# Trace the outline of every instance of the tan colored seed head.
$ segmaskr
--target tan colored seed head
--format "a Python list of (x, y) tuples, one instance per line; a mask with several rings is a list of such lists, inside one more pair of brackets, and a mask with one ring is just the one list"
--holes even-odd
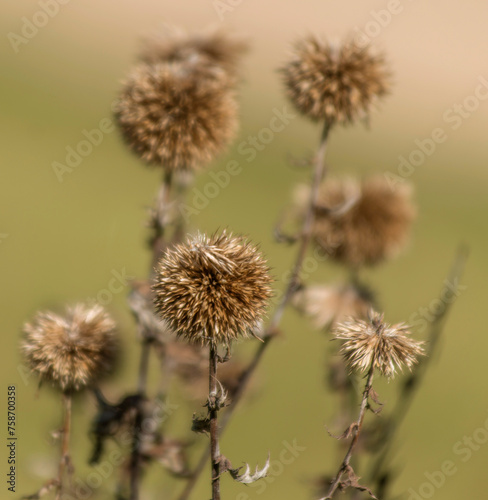
[(375, 176), (359, 182), (350, 179), (342, 180), (331, 179), (324, 182), (320, 188), (314, 235), (315, 241), (332, 259), (352, 267), (357, 267), (376, 264), (398, 254), (408, 240), (411, 226), (416, 212), (411, 200), (411, 187), (405, 184), (392, 187), (383, 176)]
[(335, 123), (346, 124), (367, 117), (374, 102), (389, 92), (389, 73), (383, 54), (374, 55), (369, 47), (361, 47), (353, 42), (347, 42), (338, 47), (324, 42), (313, 36), (308, 36), (296, 41), (292, 57), (281, 69), (287, 94), (291, 101), (300, 112), (314, 120), (324, 120), (331, 124)]
[(418, 357), (424, 354), (422, 346), (423, 342), (417, 341), (410, 338), (409, 327), (403, 323), (391, 325), (384, 322), (384, 315), (371, 311), (368, 321), (352, 318), (337, 325), (334, 330), (334, 338), (342, 342), (341, 352), (349, 368), (367, 373), (372, 364), (383, 375), (389, 378), (393, 378), (397, 370), (402, 370), (404, 366), (411, 370), (412, 366), (418, 362)]
[(199, 235), (189, 238), (187, 242), (166, 251), (158, 266), (154, 289), (156, 310), (178, 335), (193, 343), (207, 345), (211, 343), (222, 343), (227, 344), (243, 335), (256, 333), (271, 294), (269, 269), (260, 252), (244, 239), (224, 232), (213, 236)]
[(99, 378), (111, 369), (116, 354), (115, 323), (99, 304), (91, 307), (79, 304), (72, 308), (68, 308), (65, 315), (61, 316), (51, 312), (38, 312), (30, 323), (24, 325), (24, 336), (21, 347), (24, 356), (28, 365), (42, 380), (51, 382), (63, 391), (80, 390), (97, 382)]
[(199, 64), (220, 66), (231, 75), (236, 75), (241, 58), (248, 49), (247, 43), (236, 35), (223, 30), (208, 30), (203, 32), (191, 34), (170, 27), (166, 28), (156, 35), (146, 39), (139, 54), (139, 59), (150, 64), (161, 62), (193, 61)]
[(300, 290), (293, 296), (293, 303), (298, 310), (311, 318), (316, 328), (321, 329), (327, 329), (343, 320), (347, 317), (362, 318), (366, 318), (373, 299), (371, 292), (365, 288), (360, 288), (350, 285), (311, 285)]
[(204, 66), (187, 61), (181, 62), (160, 62), (154, 65), (142, 64), (133, 70), (127, 79), (117, 102), (115, 115), (124, 139), (130, 148), (142, 159), (149, 164), (160, 166), (171, 171), (186, 171), (199, 169), (207, 164), (227, 147), (237, 130), (237, 105), (233, 91), (229, 87), (227, 72), (219, 67), (211, 65)]

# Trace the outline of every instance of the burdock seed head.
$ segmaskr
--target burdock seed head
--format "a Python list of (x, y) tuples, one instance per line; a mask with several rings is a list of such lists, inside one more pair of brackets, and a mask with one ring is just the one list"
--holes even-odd
[(90, 306), (79, 304), (72, 308), (68, 308), (64, 317), (51, 312), (38, 312), (30, 323), (24, 325), (24, 336), (21, 347), (28, 366), (39, 376), (42, 381), (49, 381), (64, 391), (77, 391), (93, 384), (104, 374), (110, 370), (116, 354), (115, 323), (100, 305)]
[(409, 185), (404, 184), (393, 187), (383, 176), (375, 176), (359, 182), (350, 179), (344, 180), (326, 180), (320, 189), (314, 234), (315, 240), (332, 259), (353, 267), (376, 264), (397, 254), (407, 242), (412, 222), (415, 216), (415, 210), (411, 200), (411, 190)]
[(199, 235), (189, 238), (186, 244), (180, 244), (166, 251), (159, 263), (154, 287), (156, 309), (162, 319), (166, 321), (175, 332), (190, 342), (203, 344), (220, 343), (228, 344), (239, 337), (248, 334), (254, 334), (260, 322), (271, 294), (269, 269), (260, 252), (242, 237), (234, 236), (225, 232), (213, 236)]
[(367, 372), (372, 365), (384, 376), (391, 378), (396, 374), (397, 369), (401, 371), (405, 365), (409, 369), (418, 362), (418, 356), (425, 354), (422, 347), (423, 342), (417, 341), (410, 338), (409, 327), (403, 323), (391, 325), (384, 322), (384, 315), (371, 310), (368, 321), (352, 318), (337, 325), (334, 331), (334, 338), (343, 341), (340, 351), (349, 367), (362, 372)]
[(296, 41), (292, 57), (281, 69), (288, 97), (299, 111), (313, 120), (324, 120), (331, 124), (336, 123), (349, 123), (368, 116), (371, 107), (377, 98), (386, 94), (389, 89), (389, 74), (383, 54), (373, 54), (370, 48), (360, 46), (351, 41), (345, 43), (337, 47), (322, 41), (313, 36), (308, 36)]
[(176, 61), (153, 64), (142, 64), (135, 68), (127, 79), (117, 102), (115, 115), (125, 140), (131, 149), (148, 164), (160, 166), (170, 171), (183, 170), (194, 170), (205, 165), (225, 149), (237, 130), (237, 105), (234, 94), (229, 85), (227, 72), (218, 66), (194, 64), (190, 61)]
[(210, 64), (222, 67), (231, 75), (236, 75), (241, 56), (248, 50), (247, 42), (233, 34), (220, 29), (191, 34), (167, 26), (163, 31), (145, 40), (139, 55), (139, 59), (150, 64), (161, 62), (188, 61), (192, 60), (201, 64)]

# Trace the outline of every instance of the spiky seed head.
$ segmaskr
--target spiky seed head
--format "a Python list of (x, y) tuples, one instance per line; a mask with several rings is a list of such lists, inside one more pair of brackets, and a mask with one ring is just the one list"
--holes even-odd
[(210, 236), (200, 234), (194, 237), (190, 237), (186, 243), (177, 245), (166, 252), (159, 262), (154, 287), (156, 308), (161, 318), (167, 322), (178, 335), (193, 343), (208, 345), (212, 343), (222, 343), (227, 344), (241, 336), (254, 333), (259, 325), (271, 294), (269, 268), (258, 249), (241, 237), (224, 232)]
[(374, 299), (370, 290), (350, 285), (312, 285), (303, 288), (296, 293), (293, 298), (293, 303), (298, 310), (308, 316), (312, 319), (316, 328), (321, 329), (327, 329), (343, 320), (347, 317), (366, 318), (370, 307)]
[(231, 75), (236, 75), (242, 55), (248, 50), (248, 44), (241, 38), (222, 29), (212, 30), (191, 34), (173, 28), (167, 27), (156, 35), (149, 37), (145, 40), (139, 55), (140, 60), (150, 64), (161, 62), (194, 61), (198, 64), (220, 66)]
[(367, 117), (374, 102), (389, 92), (389, 73), (383, 54), (374, 54), (369, 47), (360, 46), (352, 41), (348, 41), (339, 46), (330, 45), (311, 35), (300, 39), (295, 44), (292, 57), (281, 69), (287, 94), (298, 111), (314, 120), (324, 120), (331, 124), (336, 123), (345, 124)]
[(115, 322), (100, 305), (88, 306), (81, 304), (67, 308), (65, 315), (61, 316), (52, 312), (38, 312), (31, 322), (24, 324), (24, 336), (21, 346), (22, 351), (28, 365), (43, 381), (49, 381), (64, 391), (78, 391), (97, 382), (101, 376), (105, 374), (111, 369), (117, 350), (117, 344), (115, 334)]
[(418, 362), (418, 357), (425, 354), (422, 347), (423, 342), (417, 341), (409, 337), (410, 333), (409, 328), (406, 324), (402, 323), (391, 325), (384, 322), (384, 315), (371, 310), (368, 320), (352, 318), (341, 323), (336, 326), (333, 333), (336, 340), (343, 341), (340, 351), (351, 370), (357, 370), (361, 372), (367, 372), (373, 363), (375, 369), (388, 378), (393, 378), (397, 371), (401, 371), (406, 366), (410, 371), (412, 366)]
[(314, 233), (315, 242), (333, 259), (351, 267), (373, 265), (398, 254), (408, 241), (411, 226), (416, 214), (411, 198), (412, 191), (410, 185), (402, 184), (392, 187), (383, 176), (375, 176), (359, 182), (351, 179), (341, 180), (329, 179), (320, 188)]
[(188, 171), (195, 170), (204, 166), (225, 149), (237, 131), (237, 105), (233, 91), (229, 87), (227, 71), (217, 66), (205, 66), (194, 64), (190, 61), (160, 62), (152, 65), (142, 64), (136, 67), (127, 78), (116, 105), (115, 115), (125, 141), (132, 150), (148, 164), (159, 166), (171, 171)]

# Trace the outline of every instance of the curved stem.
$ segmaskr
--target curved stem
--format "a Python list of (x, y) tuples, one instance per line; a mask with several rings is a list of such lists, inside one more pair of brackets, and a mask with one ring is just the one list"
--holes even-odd
[[(315, 217), (315, 209), (318, 199), (320, 184), (326, 173), (325, 159), (329, 133), (331, 128), (331, 124), (325, 123), (322, 131), (320, 143), (317, 153), (314, 171), (311, 184), (311, 193), (308, 207), (302, 227), (298, 252), (283, 296), (274, 313), (272, 318), (263, 335), (263, 341), (258, 347), (250, 363), (239, 379), (238, 387), (234, 393), (232, 401), (221, 421), (221, 432), (223, 432), (231, 418), (235, 409), (246, 389), (250, 379), (259, 364), (281, 321), (286, 308), (293, 296), (299, 284), (302, 267), (312, 236)], [(199, 476), (203, 470), (210, 454), (208, 449), (206, 449), (178, 500), (187, 500), (197, 482)]]
[(330, 500), (340, 485), (343, 474), (347, 471), (355, 448), (358, 442), (367, 408), (368, 408), (368, 400), (373, 381), (374, 371), (374, 362), (373, 362), (368, 372), (367, 379), (363, 393), (358, 418), (355, 424), (353, 435), (350, 445), (336, 476), (331, 485), (325, 497), (320, 500)]

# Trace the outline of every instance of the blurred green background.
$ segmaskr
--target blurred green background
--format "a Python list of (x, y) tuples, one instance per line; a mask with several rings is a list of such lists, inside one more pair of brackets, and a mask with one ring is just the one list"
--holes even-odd
[[(286, 58), (290, 40), (305, 32), (322, 33), (332, 40), (362, 32), (387, 53), (394, 72), (394, 91), (373, 114), (369, 130), (361, 125), (333, 132), (327, 161), (333, 173), (362, 174), (397, 170), (400, 155), (407, 156), (436, 128), (442, 128), (448, 137), (412, 174), (419, 214), (410, 248), (400, 258), (364, 275), (378, 291), (389, 321), (403, 321), (437, 296), (460, 241), (472, 249), (462, 284), (466, 286), (451, 313), (439, 357), (432, 366), (401, 431), (396, 447), (399, 477), (394, 490), (398, 495), (427, 481), (424, 473), (439, 470), (445, 460), (452, 460), (458, 469), (431, 498), (485, 498), (488, 444), (480, 444), (466, 463), (452, 449), (465, 436), (481, 435), (488, 417), (486, 308), (488, 273), (487, 200), (487, 140), (488, 101), (469, 99), (458, 129), (447, 121), (487, 75), (488, 4), (477, 1), (324, 1), (285, 2), (276, 0), (169, 1), (73, 0), (59, 5), (59, 12), (24, 43), (12, 42), (29, 20), (38, 19), (42, 1), (2, 2), (0, 21), (2, 36), (0, 94), (1, 161), (0, 264), (3, 341), (0, 371), (6, 406), (6, 385), (17, 384), (18, 412), (18, 493), (32, 493), (55, 470), (57, 454), (48, 433), (59, 425), (59, 399), (47, 389), (37, 393), (34, 378), (22, 382), (18, 344), (21, 325), (39, 309), (95, 296), (108, 286), (113, 270), (144, 278), (150, 261), (144, 245), (146, 208), (153, 202), (160, 174), (145, 168), (126, 150), (116, 131), (105, 135), (102, 143), (59, 183), (51, 163), (64, 161), (67, 146), (75, 146), (110, 113), (121, 80), (132, 64), (141, 35), (153, 32), (165, 23), (195, 30), (211, 25), (227, 27), (248, 36), (253, 49), (246, 59), (240, 100), (242, 127), (233, 148), (213, 165), (212, 171), (222, 170), (230, 159), (237, 159), (243, 171), (190, 223), (207, 232), (223, 226), (248, 235), (262, 246), (279, 281), (294, 258), (294, 250), (274, 243), (271, 229), (297, 181), (306, 179), (306, 173), (290, 166), (288, 156), (305, 157), (316, 147), (319, 130), (301, 118), (296, 118), (250, 162), (237, 149), (239, 143), (268, 125), (274, 109), (286, 106), (276, 69)], [(293, 312), (287, 312), (284, 325), (285, 336), (271, 347), (258, 373), (257, 395), (240, 408), (222, 442), (230, 460), (263, 463), (268, 449), (277, 458), (287, 440), (305, 448), (293, 463), (274, 470), (263, 492), (223, 480), (224, 498), (313, 498), (311, 482), (315, 476), (337, 467), (336, 442), (328, 436), (324, 425), (334, 419), (335, 399), (325, 391), (323, 380), (328, 339)], [(125, 349), (123, 370), (105, 385), (107, 393), (116, 396), (135, 387), (138, 350), (123, 292), (114, 294), (108, 307), (120, 321)], [(77, 401), (73, 449), (80, 478), (88, 474), (87, 416), (93, 415), (95, 405), (89, 397)], [(163, 478), (164, 472), (153, 466), (144, 498), (168, 498), (181, 487)], [(310, 282), (335, 280), (342, 272), (324, 264)], [(394, 382), (379, 388), (387, 404), (394, 399)], [(193, 497), (209, 496), (206, 476)], [(210, 180), (208, 170), (196, 180), (200, 189)], [(189, 422), (175, 414), (176, 427), (186, 428)], [(15, 498), (3, 482), (1, 498)], [(6, 458), (0, 458), (2, 478), (7, 471)], [(103, 487), (96, 498), (110, 498)]]

